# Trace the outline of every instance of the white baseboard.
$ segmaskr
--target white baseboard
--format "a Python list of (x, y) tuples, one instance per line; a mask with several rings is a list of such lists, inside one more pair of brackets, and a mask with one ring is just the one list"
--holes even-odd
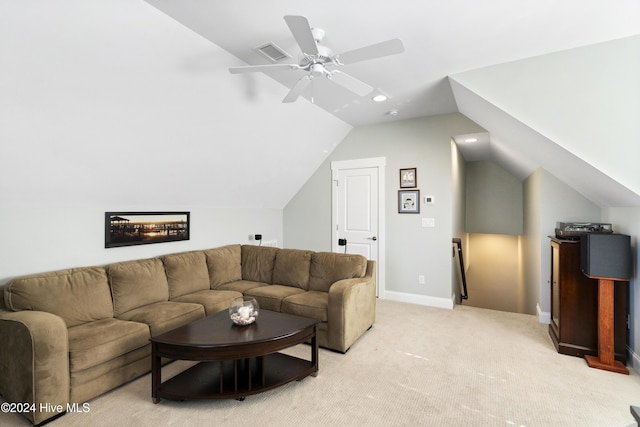
[(640, 373), (640, 355), (634, 352), (631, 348), (627, 347), (628, 353), (630, 357), (628, 363), (639, 375)]
[(536, 310), (539, 323), (548, 324), (552, 323), (551, 322), (550, 312), (543, 312), (539, 304), (536, 305)]
[(414, 294), (391, 291), (386, 290), (381, 298), (401, 302), (410, 303), (440, 308), (451, 309), (454, 307), (455, 295), (450, 299)]

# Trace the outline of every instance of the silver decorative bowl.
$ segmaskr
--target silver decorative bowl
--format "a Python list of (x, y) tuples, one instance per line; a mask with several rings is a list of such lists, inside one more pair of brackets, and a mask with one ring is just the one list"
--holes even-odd
[(252, 297), (238, 297), (233, 300), (229, 310), (229, 315), (231, 319), (236, 325), (240, 325), (242, 326), (254, 323), (259, 313), (259, 306), (257, 301)]

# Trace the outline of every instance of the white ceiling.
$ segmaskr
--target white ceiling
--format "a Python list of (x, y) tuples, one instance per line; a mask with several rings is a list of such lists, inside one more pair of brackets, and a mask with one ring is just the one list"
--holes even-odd
[[(268, 42), (274, 42), (293, 56), (289, 62), (297, 62), (300, 52), (283, 18), (287, 14), (307, 16), (312, 26), (325, 30), (324, 45), (339, 53), (394, 38), (403, 39), (405, 53), (346, 66), (342, 70), (373, 86), (376, 93), (384, 93), (390, 98), (384, 103), (373, 103), (370, 96), (360, 97), (322, 79), (314, 79), (313, 96), (315, 104), (344, 121), (354, 126), (384, 121), (434, 115), (459, 111), (446, 76), (492, 65), (630, 36), (639, 33), (640, 2), (633, 0), (518, 0), (514, 1), (496, 0), (430, 0), (351, 0), (347, 1), (253, 0), (234, 1), (188, 0), (145, 0), (238, 58), (238, 65), (270, 63), (251, 49)], [(282, 99), (304, 71), (279, 71), (270, 73), (271, 77), (283, 84)], [(248, 93), (259, 90), (252, 75), (236, 75), (247, 85)], [(395, 118), (384, 113), (396, 109), (399, 113)], [(237, 96), (247, 96), (245, 91)]]

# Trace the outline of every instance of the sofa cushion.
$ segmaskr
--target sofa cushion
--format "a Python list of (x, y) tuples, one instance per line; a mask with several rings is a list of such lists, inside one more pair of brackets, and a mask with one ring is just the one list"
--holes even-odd
[(152, 338), (153, 337), (206, 316), (203, 306), (199, 304), (167, 301), (149, 304), (134, 309), (120, 315), (120, 319), (148, 324)]
[(257, 282), (245, 280), (240, 280), (238, 281), (231, 282), (220, 286), (217, 290), (226, 290), (239, 292), (243, 294), (249, 290), (254, 288), (266, 286), (271, 286), (267, 284), (262, 282)]
[(306, 290), (308, 290), (309, 274), (311, 259), (313, 252), (308, 250), (286, 249), (282, 249), (277, 252), (273, 273), (272, 283), (282, 285), (297, 287)]
[(210, 286), (211, 289), (216, 289), (221, 285), (242, 279), (241, 260), (241, 246), (238, 244), (225, 246), (219, 248), (206, 250), (204, 252), (206, 259), (209, 274)]
[(204, 308), (206, 316), (228, 309), (231, 305), (231, 303), (235, 298), (242, 297), (242, 293), (228, 290), (215, 290), (207, 289), (188, 294), (176, 298), (172, 301), (180, 302), (195, 303), (201, 304)]
[(177, 297), (205, 289), (210, 289), (209, 276), (207, 266), (206, 257), (204, 253), (200, 251), (189, 252), (167, 255), (162, 258), (165, 270), (169, 288), (169, 299), (174, 299)]
[(71, 372), (83, 370), (103, 363), (149, 344), (150, 332), (146, 324), (109, 318), (83, 324), (68, 329), (69, 349), (69, 364)]
[(244, 295), (253, 297), (257, 300), (260, 307), (269, 310), (280, 312), (282, 300), (289, 296), (306, 292), (302, 289), (290, 286), (278, 285), (269, 285), (254, 288), (247, 290)]
[(4, 291), (5, 305), (13, 311), (28, 310), (48, 312), (59, 316), (63, 319), (68, 327), (107, 318), (112, 318), (114, 314), (107, 277), (104, 269), (99, 267), (88, 267), (84, 268), (69, 269), (21, 277), (13, 280), (7, 284)]
[(273, 272), (277, 253), (281, 249), (274, 247), (265, 247), (249, 245), (243, 245), (241, 258), (242, 268), (242, 279), (246, 280), (271, 284), (273, 276)]
[(326, 323), (328, 319), (328, 292), (308, 291), (306, 292), (290, 296), (286, 298), (282, 301), (281, 310), (283, 313), (292, 314), (304, 317), (316, 319)]
[(154, 258), (122, 262), (112, 264), (107, 267), (113, 298), (114, 316), (118, 317), (122, 314), (136, 308), (162, 301), (168, 301), (169, 297), (168, 285), (162, 261)]
[(367, 260), (364, 256), (356, 254), (344, 254), (325, 252), (317, 252), (312, 255), (310, 270), (309, 290), (328, 292), (331, 285), (337, 281), (345, 279), (365, 277), (367, 265)]

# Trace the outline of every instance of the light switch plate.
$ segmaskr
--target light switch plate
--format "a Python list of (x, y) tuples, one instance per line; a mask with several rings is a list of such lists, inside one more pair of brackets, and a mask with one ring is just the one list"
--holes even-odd
[(428, 205), (436, 204), (433, 196), (424, 196), (424, 203)]
[(422, 218), (422, 227), (435, 227), (435, 219), (433, 218)]

